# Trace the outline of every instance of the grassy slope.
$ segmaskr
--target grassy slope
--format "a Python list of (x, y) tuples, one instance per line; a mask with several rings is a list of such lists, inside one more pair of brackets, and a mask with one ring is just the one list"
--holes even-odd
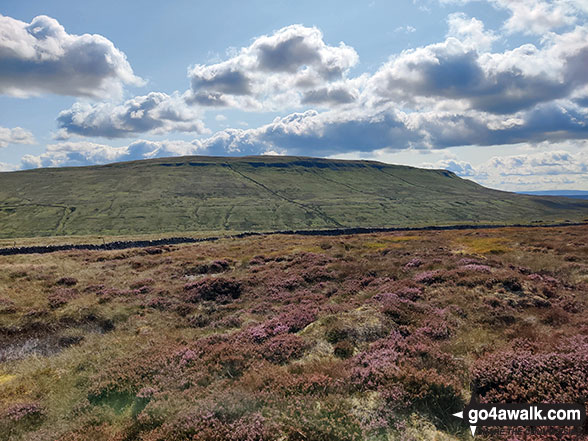
[(350, 227), (400, 226), (481, 222), (514, 223), (518, 222), (578, 220), (588, 218), (588, 202), (559, 198), (520, 195), (490, 190), (442, 170), (428, 170), (364, 161), (347, 161), (286, 157), (217, 158), (211, 157), (184, 157), (131, 162), (92, 167), (45, 169), (0, 174), (0, 238), (15, 237), (100, 234), (114, 235), (191, 231), (305, 229), (345, 226)]

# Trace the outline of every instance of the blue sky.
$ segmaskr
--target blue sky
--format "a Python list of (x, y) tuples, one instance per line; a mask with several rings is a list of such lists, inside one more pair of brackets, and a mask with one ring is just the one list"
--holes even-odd
[(488, 186), (507, 190), (588, 189), (588, 0), (415, 0), (374, 2), (313, 1), (194, 2), (190, 1), (142, 2), (5, 1), (0, 8), (0, 170), (11, 170), (42, 167), (97, 164), (125, 160), (188, 154), (238, 155), (253, 154), (283, 154), (375, 160), (425, 167), (444, 168)]

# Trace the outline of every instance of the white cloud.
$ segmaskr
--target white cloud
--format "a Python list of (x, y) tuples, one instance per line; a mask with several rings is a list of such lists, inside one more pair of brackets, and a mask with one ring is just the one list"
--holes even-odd
[(20, 127), (10, 128), (5, 128), (0, 126), (0, 148), (5, 147), (11, 144), (34, 144), (35, 140), (33, 135), (31, 132)]
[(86, 103), (77, 103), (69, 109), (61, 112), (57, 119), (60, 130), (57, 139), (65, 139), (73, 135), (88, 136), (95, 136), (111, 138), (126, 137), (141, 133), (161, 134), (176, 131), (183, 132), (206, 133), (205, 125), (200, 118), (200, 112), (194, 107), (187, 104), (182, 96), (178, 94), (169, 95), (162, 93), (152, 92), (147, 95), (134, 97), (121, 104), (103, 103), (90, 104)]
[(2, 162), (0, 162), (0, 172), (13, 171), (18, 169), (19, 168), (15, 165)]
[[(467, 108), (498, 114), (508, 114), (533, 107), (538, 104), (571, 96), (575, 90), (588, 84), (588, 77), (585, 73), (585, 67), (588, 60), (588, 27), (578, 27), (567, 33), (546, 36), (543, 47), (538, 48), (532, 44), (525, 44), (512, 50), (498, 53), (479, 52), (475, 45), (488, 45), (491, 39), (484, 40), (483, 28), (474, 23), (472, 29), (465, 29), (460, 36), (464, 41), (450, 36), (443, 42), (403, 52), (384, 65), (368, 81), (362, 97), (373, 105), (388, 101), (418, 109), (423, 108), (431, 109), (443, 104), (444, 100), (451, 100), (454, 109)], [(473, 23), (460, 16), (452, 16), (449, 20)]]
[(475, 18), (469, 18), (463, 13), (454, 13), (449, 16), (447, 21), (449, 26), (449, 30), (447, 36), (454, 37), (460, 40), (465, 46), (470, 47), (481, 52), (485, 52), (490, 50), (494, 41), (496, 41), (498, 38), (494, 32), (485, 30), (483, 22)]
[[(543, 144), (541, 145), (527, 145), (529, 153), (499, 156), (495, 156), (476, 166), (467, 161), (456, 159), (445, 159), (432, 163), (426, 163), (422, 165), (429, 168), (443, 168), (454, 172), (459, 176), (471, 178), (487, 186), (508, 189), (515, 191), (531, 190), (541, 188), (576, 189), (588, 188), (588, 151), (572, 152), (561, 149), (567, 147), (565, 144)], [(583, 146), (588, 148), (588, 142), (582, 141)], [(549, 149), (544, 151), (534, 151), (538, 149)]]
[(211, 137), (193, 141), (212, 154), (256, 154), (270, 150), (278, 151), (285, 150), (288, 154), (316, 156), (326, 156), (356, 151), (368, 152), (380, 149), (400, 150), (407, 149), (433, 150), (466, 145), (491, 146), (527, 142), (559, 141), (569, 139), (585, 139), (588, 135), (588, 117), (572, 106), (568, 108), (544, 104), (531, 111), (520, 112), (513, 117), (505, 118), (476, 111), (454, 112), (450, 111), (402, 112), (391, 106), (387, 107), (323, 111), (310, 110), (276, 118), (271, 123), (252, 129), (227, 129), (216, 133)]
[[(580, 15), (588, 13), (588, 2), (585, 0), (486, 0), (492, 5), (498, 9), (508, 10), (510, 16), (503, 25), (503, 29), (509, 33), (517, 33), (543, 35), (551, 31), (576, 24)], [(438, 0), (442, 4), (464, 4), (480, 0)]]
[(416, 31), (416, 28), (412, 26), (408, 25), (404, 26), (400, 26), (395, 29), (394, 32), (401, 33), (409, 34), (412, 33)]
[(176, 93), (171, 96), (153, 91), (145, 96), (139, 96), (117, 105), (110, 103), (77, 103), (71, 108), (60, 113), (57, 120), (60, 128), (56, 139), (67, 139), (73, 135), (89, 137), (96, 136), (112, 138), (132, 136), (141, 133), (161, 134), (173, 131), (207, 133), (200, 116), (204, 110), (213, 106), (236, 107), (251, 110), (290, 108), (303, 104), (321, 107), (328, 107), (352, 103), (358, 99), (360, 88), (366, 77), (347, 79), (344, 73), (357, 62), (357, 55), (353, 49), (341, 43), (337, 46), (330, 46), (324, 43), (322, 34), (318, 29), (294, 25), (279, 30), (272, 35), (259, 37), (249, 46), (238, 50), (230, 60), (211, 65), (197, 65), (190, 68), (191, 89), (182, 95)]
[(25, 169), (45, 167), (78, 166), (144, 159), (159, 157), (192, 155), (200, 152), (200, 147), (196, 144), (183, 141), (157, 141), (138, 140), (126, 146), (116, 147), (84, 141), (78, 142), (65, 142), (48, 145), (46, 151), (42, 154), (37, 156), (31, 155), (25, 155), (21, 161), (21, 168)]
[(505, 22), (504, 27), (508, 32), (519, 32), (542, 35), (547, 32), (561, 27), (574, 24), (577, 20), (576, 15), (577, 10), (574, 5), (574, 2), (566, 1), (520, 0), (492, 0), (492, 3), (501, 8), (509, 10), (512, 14), (510, 18)]
[(561, 150), (553, 150), (553, 151), (533, 153), (524, 155), (517, 155), (501, 157), (494, 157), (478, 168), (478, 173), (483, 175), (508, 177), (509, 176), (563, 175), (588, 174), (588, 152), (573, 154), (567, 151)]
[[(322, 100), (332, 105), (339, 102), (348, 103), (354, 95), (353, 86), (345, 83), (345, 73), (358, 62), (358, 56), (354, 49), (342, 43), (337, 46), (331, 46), (324, 43), (322, 33), (316, 28), (311, 28), (300, 25), (293, 25), (278, 30), (272, 35), (266, 35), (256, 38), (251, 45), (240, 49), (228, 60), (210, 65), (195, 65), (189, 69), (193, 101), (203, 106), (224, 106), (237, 107), (248, 110), (275, 109), (298, 104), (300, 100), (310, 96), (315, 104)], [(338, 91), (329, 93), (327, 85), (335, 81), (339, 81)], [(352, 90), (344, 91), (349, 86)]]
[(43, 15), (36, 17), (29, 24), (0, 14), (0, 93), (20, 97), (50, 93), (75, 96), (100, 97), (120, 94), (124, 84), (140, 85), (144, 82), (135, 75), (123, 52), (116, 48), (111, 41), (100, 35), (69, 35), (57, 20)]
[(455, 173), (459, 176), (466, 177), (474, 176), (476, 174), (475, 170), (469, 162), (453, 159), (444, 159), (432, 164), (430, 163), (425, 163), (421, 166), (428, 168), (443, 169), (448, 170)]
[(278, 151), (273, 150), (269, 150), (264, 152), (263, 151), (262, 155), (273, 156), (282, 156), (286, 155), (286, 153)]
[[(310, 110), (276, 118), (270, 123), (253, 129), (241, 129), (229, 128), (218, 132), (209, 137), (193, 140), (187, 152), (195, 151), (218, 155), (235, 154), (258, 154), (271, 151), (295, 155), (326, 156), (351, 152), (368, 152), (380, 149), (395, 151), (414, 149), (423, 151), (470, 145), (485, 146), (504, 145), (525, 142), (554, 142), (572, 139), (586, 139), (588, 135), (588, 116), (572, 106), (568, 108), (544, 104), (531, 111), (520, 112), (514, 117), (505, 118), (476, 111), (453, 112), (443, 111), (402, 112), (391, 107), (322, 111)], [(73, 155), (62, 157), (73, 147), (73, 153), (79, 153), (81, 145), (86, 152), (79, 162), (84, 164), (93, 159), (100, 163), (111, 160), (121, 160), (128, 152), (109, 148), (96, 144), (71, 142), (49, 146), (43, 164), (50, 166), (55, 164), (52, 158), (58, 157), (57, 163), (72, 162)], [(93, 147), (99, 152), (96, 158), (88, 154)], [(171, 154), (176, 154), (167, 146), (162, 146)], [(113, 154), (117, 159), (111, 158), (106, 154)], [(178, 154), (185, 152), (179, 148)]]

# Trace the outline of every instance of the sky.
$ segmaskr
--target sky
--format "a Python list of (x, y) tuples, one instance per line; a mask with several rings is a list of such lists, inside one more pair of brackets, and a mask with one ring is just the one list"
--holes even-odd
[(429, 168), (445, 168), (488, 187), (512, 191), (588, 189), (588, 0), (511, 0), (281, 1), (116, 1), (86, 2), (58, 0), (4, 0), (0, 6), (0, 171), (46, 167), (79, 166), (176, 155), (296, 155), (349, 159), (364, 159)]

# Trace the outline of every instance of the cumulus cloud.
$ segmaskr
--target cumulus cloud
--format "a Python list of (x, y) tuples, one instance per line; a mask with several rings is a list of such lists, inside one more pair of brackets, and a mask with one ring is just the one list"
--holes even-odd
[(144, 82), (135, 75), (123, 52), (116, 48), (112, 42), (100, 35), (69, 35), (57, 20), (44, 15), (36, 17), (29, 24), (0, 14), (0, 94), (22, 97), (47, 93), (76, 96), (97, 97), (120, 94), (124, 84), (140, 85)]
[(293, 25), (279, 30), (272, 35), (258, 37), (250, 46), (243, 48), (227, 61), (211, 65), (197, 65), (190, 68), (191, 89), (183, 94), (176, 93), (172, 95), (154, 92), (128, 100), (120, 105), (104, 102), (93, 104), (77, 103), (71, 108), (60, 113), (57, 120), (60, 129), (56, 139), (66, 139), (74, 135), (90, 137), (95, 136), (112, 138), (127, 137), (142, 133), (160, 134), (175, 131), (201, 133), (207, 133), (201, 118), (202, 109), (218, 106), (235, 107), (250, 110), (276, 109), (301, 105), (328, 107), (353, 103), (359, 98), (361, 84), (365, 81), (365, 75), (350, 80), (344, 76), (347, 70), (357, 62), (357, 55), (353, 49), (341, 43), (337, 46), (330, 46), (325, 43), (319, 29)]
[[(342, 43), (337, 46), (331, 46), (324, 43), (322, 33), (316, 28), (311, 28), (300, 25), (293, 25), (281, 29), (270, 35), (266, 35), (256, 38), (251, 45), (242, 48), (232, 57), (225, 61), (210, 65), (195, 65), (188, 70), (191, 83), (192, 101), (203, 106), (230, 106), (250, 110), (258, 110), (266, 108), (279, 108), (286, 103), (291, 106), (298, 104), (300, 100), (308, 102), (334, 104), (351, 102), (356, 96), (354, 91), (345, 90), (345, 73), (358, 62), (358, 56), (354, 49)], [(335, 90), (326, 86), (333, 81), (340, 81), (339, 86)]]
[(498, 188), (507, 188), (513, 190), (522, 190), (543, 187), (569, 188), (571, 186), (582, 187), (588, 184), (588, 152), (573, 153), (562, 149), (567, 146), (564, 144), (526, 145), (535, 149), (551, 148), (551, 150), (512, 155), (500, 156), (495, 156), (476, 166), (467, 161), (456, 159), (445, 159), (432, 163), (426, 163), (422, 165), (429, 168), (443, 168), (454, 172), (459, 176), (471, 178), (487, 186)]
[(450, 171), (462, 177), (470, 177), (475, 176), (477, 172), (470, 162), (452, 158), (446, 158), (437, 161), (433, 163), (426, 162), (419, 165), (425, 168), (442, 169)]
[[(538, 48), (532, 44), (525, 44), (512, 50), (499, 53), (479, 52), (475, 46), (481, 37), (474, 31), (462, 36), (465, 42), (450, 36), (443, 42), (403, 52), (382, 67), (370, 80), (365, 95), (374, 102), (392, 101), (418, 107), (419, 103), (431, 107), (431, 100), (445, 99), (463, 102), (470, 108), (497, 114), (506, 114), (532, 107), (540, 103), (551, 101), (569, 96), (574, 90), (588, 84), (588, 78), (585, 74), (585, 67), (588, 60), (588, 27), (577, 27), (573, 31), (563, 34), (554, 34), (546, 37), (544, 47)], [(453, 20), (465, 20), (460, 15)]]
[(12, 164), (4, 163), (5, 162), (0, 162), (0, 172), (13, 171), (18, 169), (18, 167)]
[(410, 113), (407, 117), (407, 126), (421, 133), (424, 145), (428, 148), (434, 149), (468, 145), (487, 146), (513, 144), (524, 142), (558, 141), (576, 139), (585, 139), (588, 135), (588, 116), (579, 109), (572, 107), (567, 108), (557, 104), (545, 104), (528, 111), (518, 113), (509, 118), (505, 118), (480, 112), (463, 112), (459, 113), (434, 111)]
[(511, 14), (510, 18), (505, 22), (504, 27), (508, 32), (516, 32), (531, 33), (541, 35), (551, 30), (565, 26), (574, 24), (577, 20), (578, 6), (580, 2), (576, 1), (558, 0), (553, 1), (535, 0), (490, 0), (497, 7), (509, 10)]
[(328, 105), (348, 104), (355, 102), (358, 98), (360, 90), (348, 87), (348, 83), (340, 86), (336, 85), (307, 91), (302, 95), (301, 104)]
[(494, 32), (486, 30), (482, 21), (475, 18), (469, 18), (463, 13), (454, 13), (449, 15), (447, 22), (449, 27), (448, 36), (454, 37), (460, 40), (464, 46), (473, 48), (482, 52), (488, 51), (491, 49), (492, 45), (498, 38)]
[[(319, 29), (295, 25), (281, 29), (272, 35), (257, 38), (249, 46), (235, 51), (230, 59), (216, 64), (193, 66), (189, 71), (191, 89), (182, 94), (169, 95), (155, 92), (128, 100), (121, 104), (98, 103), (93, 105), (78, 103), (58, 116), (59, 140), (74, 136), (128, 137), (141, 133), (161, 134), (175, 131), (207, 133), (200, 115), (212, 106), (234, 107), (249, 110), (281, 109), (300, 106), (329, 110), (322, 116), (304, 117), (305, 121), (323, 121), (325, 131), (335, 127), (343, 131), (374, 130), (376, 134), (363, 134), (364, 141), (349, 136), (338, 140), (333, 136), (328, 142), (358, 143), (363, 146), (372, 139), (377, 149), (383, 145), (385, 126), (365, 122), (376, 115), (388, 122), (390, 106), (402, 106), (408, 114), (401, 122), (407, 126), (396, 144), (419, 142), (427, 148), (441, 148), (459, 143), (489, 145), (529, 136), (533, 141), (561, 136), (578, 137), (584, 130), (585, 115), (580, 112), (588, 87), (585, 65), (588, 61), (588, 27), (578, 27), (564, 34), (551, 34), (545, 37), (540, 48), (529, 43), (505, 52), (488, 52), (497, 37), (478, 20), (461, 14), (451, 14), (448, 19), (448, 35), (445, 41), (402, 52), (385, 64), (373, 75), (364, 74), (354, 78), (347, 78), (347, 70), (358, 61), (355, 51), (342, 43), (338, 46), (327, 46)], [(565, 127), (548, 135), (543, 125), (550, 113), (560, 122), (566, 122)], [(229, 151), (235, 151), (237, 130), (230, 134)], [(317, 142), (311, 125), (307, 141), (309, 146)], [(388, 128), (397, 135), (398, 126)], [(288, 147), (273, 145), (271, 149)], [(570, 98), (573, 102), (558, 102)], [(328, 137), (320, 135), (322, 143)], [(264, 126), (255, 132), (262, 133)]]
[(5, 147), (11, 144), (34, 144), (35, 140), (33, 135), (31, 132), (20, 127), (10, 128), (5, 128), (0, 126), (0, 148)]
[(585, 139), (588, 135), (588, 116), (577, 109), (551, 105), (544, 105), (530, 111), (520, 113), (508, 119), (475, 111), (457, 113), (448, 111), (412, 112), (408, 113), (397, 110), (392, 107), (388, 108), (321, 112), (310, 110), (276, 118), (270, 123), (254, 129), (227, 129), (216, 133), (210, 137), (194, 141), (204, 151), (214, 154), (258, 154), (265, 151), (285, 151), (289, 154), (299, 155), (324, 156), (356, 151), (367, 152), (385, 148), (391, 150), (416, 149), (429, 150), (468, 145), (487, 146), (525, 142), (557, 141), (571, 139)]
[(342, 152), (360, 150), (364, 151), (391, 146), (406, 148), (413, 139), (417, 140), (419, 136), (406, 128), (402, 114), (392, 110), (375, 113), (364, 112), (363, 116), (354, 111), (346, 112), (324, 112), (320, 113), (315, 110), (310, 110), (292, 114), (274, 119), (271, 123), (254, 129), (229, 129), (218, 132), (212, 136), (203, 140), (195, 140), (203, 150), (213, 154), (258, 154), (262, 152), (273, 151), (297, 155), (326, 156)]
[[(430, 150), (469, 145), (487, 146), (525, 142), (559, 141), (573, 139), (585, 139), (588, 135), (588, 116), (578, 108), (569, 108), (548, 104), (506, 119), (481, 112), (469, 111), (458, 113), (449, 111), (403, 112), (392, 107), (373, 109), (351, 109), (344, 111), (319, 112), (315, 110), (293, 113), (284, 117), (277, 117), (270, 123), (256, 128), (246, 129), (227, 128), (206, 138), (195, 139), (190, 145), (198, 151), (216, 155), (255, 154), (272, 151), (295, 155), (326, 156), (348, 152), (366, 152), (382, 149), (396, 150), (413, 149)], [(94, 145), (81, 143), (58, 143), (60, 155), (67, 146)], [(56, 150), (52, 147), (47, 150), (47, 158), (55, 156)], [(49, 159), (45, 164), (54, 164)]]
[(523, 155), (518, 155), (499, 157), (494, 157), (479, 167), (478, 174), (489, 176), (500, 176), (504, 177), (513, 176), (559, 175), (572, 175), (579, 174), (584, 175), (588, 173), (588, 157), (585, 153), (573, 154), (567, 151), (559, 150), (534, 153)]
[[(503, 29), (509, 33), (513, 33), (518, 32), (526, 34), (532, 34), (543, 35), (548, 32), (564, 27), (573, 25), (577, 23), (580, 15), (588, 13), (588, 2), (585, 0), (486, 0), (496, 8), (505, 10), (509, 12), (510, 16), (503, 25)], [(462, 4), (469, 3), (476, 0), (438, 0), (442, 4)]]
[(126, 146), (120, 147), (114, 147), (107, 145), (84, 141), (80, 142), (65, 142), (48, 145), (46, 151), (42, 154), (37, 156), (31, 155), (25, 155), (21, 161), (21, 168), (25, 169), (45, 167), (79, 166), (109, 163), (113, 162), (173, 156), (191, 155), (199, 152), (199, 145), (183, 141), (157, 141), (138, 140)]
[(61, 129), (58, 135), (58, 139), (65, 139), (72, 135), (105, 137), (110, 138), (128, 137), (136, 134), (148, 132), (154, 134), (168, 133), (172, 131), (202, 133), (206, 132), (204, 124), (200, 119), (199, 112), (194, 107), (187, 104), (182, 96), (175, 94), (171, 96), (163, 93), (152, 92), (147, 95), (134, 97), (118, 105), (103, 102), (94, 104), (82, 103), (76, 103), (69, 109), (61, 112), (57, 119), (58, 125)]

